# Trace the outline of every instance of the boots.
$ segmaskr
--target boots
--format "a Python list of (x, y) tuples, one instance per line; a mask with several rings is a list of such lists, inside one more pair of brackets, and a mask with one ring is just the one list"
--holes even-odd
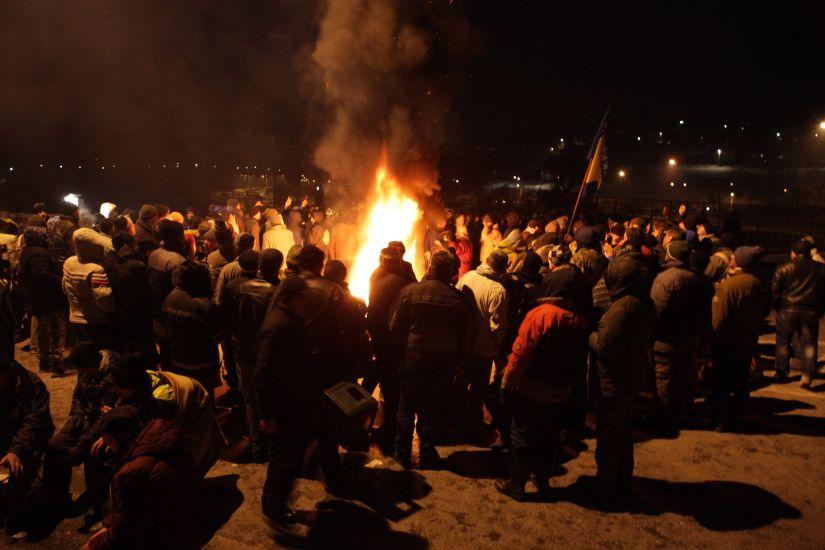
[(542, 499), (547, 499), (550, 494), (550, 485), (549, 480), (555, 468), (557, 457), (557, 451), (546, 450), (534, 451), (534, 461), (533, 465), (534, 477), (533, 482), (539, 494)]
[(513, 448), (511, 451), (511, 474), (508, 480), (495, 482), (495, 487), (498, 492), (519, 502), (523, 501), (525, 495), (524, 486), (530, 474), (530, 457), (531, 451), (524, 449), (520, 449)]

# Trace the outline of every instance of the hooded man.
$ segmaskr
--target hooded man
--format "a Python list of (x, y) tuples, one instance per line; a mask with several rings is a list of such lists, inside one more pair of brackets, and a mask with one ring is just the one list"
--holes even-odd
[(181, 429), (170, 420), (159, 418), (151, 419), (144, 426), (138, 408), (126, 405), (117, 407), (107, 414), (102, 425), (103, 438), (115, 457), (116, 463), (110, 484), (108, 512), (103, 521), (103, 528), (92, 536), (87, 544), (91, 550), (132, 547), (143, 548), (197, 549), (195, 515), (198, 508), (199, 478), (192, 459), (183, 447)]
[(518, 501), (524, 499), (524, 486), (531, 472), (535, 472), (535, 484), (540, 494), (546, 495), (549, 489), (549, 477), (556, 464), (556, 456), (561, 444), (561, 435), (568, 406), (574, 395), (574, 388), (586, 371), (588, 324), (586, 317), (577, 311), (573, 299), (575, 287), (572, 283), (554, 287), (540, 301), (539, 305), (527, 313), (518, 331), (501, 384), (501, 393), (508, 401), (512, 401), (511, 448), (511, 471), (509, 481), (495, 483), (497, 491)]
[(31, 225), (24, 230), (23, 239), (24, 246), (20, 256), (19, 277), (20, 287), (27, 312), (32, 316), (37, 329), (32, 331), (32, 339), (36, 341), (39, 366), (40, 372), (52, 372), (55, 377), (63, 374), (62, 362), (68, 324), (66, 313), (66, 298), (62, 289), (62, 269), (60, 264), (49, 251), (46, 227)]
[(492, 364), (506, 335), (508, 319), (508, 297), (504, 285), (500, 282), (507, 271), (508, 263), (507, 254), (501, 250), (494, 250), (487, 258), (486, 263), (462, 277), (456, 286), (475, 307), (473, 311), (474, 325), (474, 342), (472, 356), (464, 377), (457, 379), (457, 388), (460, 398), (466, 400), (464, 423), (467, 435), (472, 437), (480, 435), (484, 427), (483, 412), (483, 398), (489, 384)]
[(158, 248), (159, 244), (158, 239), (155, 233), (155, 227), (159, 220), (159, 214), (157, 209), (154, 205), (145, 204), (140, 208), (138, 219), (134, 224), (135, 235), (138, 253), (146, 260), (153, 251)]
[[(736, 426), (749, 398), (749, 366), (757, 346), (762, 321), (768, 312), (769, 304), (768, 291), (752, 272), (763, 252), (762, 247), (739, 246), (732, 256), (728, 277), (719, 283), (712, 301), (712, 324), (714, 332), (712, 408), (713, 420), (718, 431), (724, 431)], [(735, 399), (729, 399), (732, 393)]]
[(116, 262), (111, 264), (107, 271), (117, 306), (117, 322), (121, 328), (125, 352), (132, 353), (142, 352), (149, 361), (154, 361), (156, 355), (153, 336), (152, 295), (149, 279), (149, 272), (145, 263), (141, 261), (136, 249), (134, 237), (128, 233), (116, 233), (112, 240), (116, 255)]
[(62, 285), (69, 304), (69, 319), (80, 339), (94, 342), (101, 349), (121, 349), (121, 343), (117, 326), (115, 322), (117, 306), (104, 265), (106, 258), (114, 255), (111, 239), (88, 228), (81, 228), (74, 232), (72, 240), (77, 253), (66, 260), (63, 267), (63, 278)]
[(606, 271), (605, 283), (611, 294), (612, 303), (599, 322), (597, 330), (590, 335), (589, 342), (596, 368), (591, 370), (591, 375), (597, 376), (596, 428), (597, 432), (596, 462), (598, 484), (608, 499), (629, 490), (634, 468), (631, 405), (637, 393), (641, 390), (648, 371), (648, 354), (655, 326), (656, 310), (645, 287), (639, 263), (626, 255), (613, 260)]
[(278, 249), (285, 259), (291, 248), (295, 245), (295, 241), (293, 232), (286, 228), (283, 224), (283, 220), (281, 214), (273, 212), (270, 218), (271, 228), (264, 233), (262, 239), (262, 249)]
[(666, 262), (661, 273), (653, 280), (650, 295), (656, 308), (657, 320), (656, 340), (654, 346), (656, 388), (663, 415), (664, 428), (670, 430), (676, 429), (679, 417), (684, 415), (691, 402), (690, 394), (693, 378), (694, 360), (700, 335), (709, 310), (712, 297), (699, 274), (690, 269), (689, 262), (691, 251), (686, 241), (672, 241), (666, 249)]
[(773, 307), (776, 311), (776, 380), (782, 382), (787, 382), (788, 378), (790, 355), (790, 344), (798, 334), (801, 345), (801, 366), (802, 374), (799, 386), (809, 389), (816, 373), (819, 321), (825, 311), (825, 265), (815, 261), (811, 257), (812, 243), (802, 240), (794, 244), (791, 251), (791, 261), (780, 266), (776, 269), (771, 286)]

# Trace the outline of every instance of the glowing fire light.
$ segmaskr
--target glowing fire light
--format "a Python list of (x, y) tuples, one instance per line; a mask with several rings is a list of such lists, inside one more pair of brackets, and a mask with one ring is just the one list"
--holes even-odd
[(404, 243), (406, 250), (405, 258), (415, 258), (415, 226), (420, 214), (419, 206), (413, 198), (405, 194), (384, 165), (377, 170), (373, 201), (363, 227), (362, 242), (350, 273), (349, 287), (352, 294), (365, 300), (369, 299), (369, 281), (372, 273), (378, 265), (380, 252), (391, 241), (400, 241)]

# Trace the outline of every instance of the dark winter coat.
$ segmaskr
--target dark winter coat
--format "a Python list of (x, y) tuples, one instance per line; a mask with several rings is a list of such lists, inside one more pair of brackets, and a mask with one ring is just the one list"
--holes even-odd
[(799, 256), (792, 261), (779, 266), (775, 272), (771, 287), (774, 309), (792, 312), (812, 312), (818, 315), (822, 315), (825, 309), (825, 265), (815, 261), (806, 256)]
[(401, 290), (408, 285), (415, 282), (414, 275), (411, 279), (404, 265), (399, 262), (388, 262), (376, 269), (371, 276), (369, 303), (367, 311), (367, 323), (376, 356), (380, 359), (395, 356), (399, 352), (390, 337), (389, 322), (392, 309)]
[(601, 395), (606, 397), (621, 396), (632, 396), (642, 389), (648, 368), (649, 359), (648, 355), (655, 325), (656, 311), (644, 283), (642, 271), (637, 262), (630, 257), (623, 257), (612, 261), (605, 275), (605, 281), (612, 295), (612, 304), (599, 322), (597, 331), (590, 335), (589, 344), (593, 353), (591, 360), (595, 359)]
[(403, 352), (401, 370), (436, 369), (444, 369), (451, 370), (461, 366), (465, 363), (472, 347), (473, 329), (473, 307), (457, 289), (437, 279), (425, 278), (422, 282), (409, 285), (401, 290), (390, 323), (390, 333), (396, 344)]
[(132, 337), (150, 338), (152, 333), (152, 290), (150, 285), (148, 268), (139, 258), (138, 253), (128, 247), (123, 247), (117, 254), (117, 261), (107, 269), (109, 281), (117, 306), (118, 321), (123, 331)]
[(10, 453), (14, 453), (23, 459), (30, 459), (33, 455), (43, 453), (46, 449), (54, 430), (49, 407), (49, 393), (44, 384), (36, 374), (25, 369), (16, 361), (9, 367), (14, 371), (11, 384), (0, 396), (0, 456)]
[(249, 279), (242, 279), (240, 284), (235, 294), (236, 314), (236, 322), (234, 334), (236, 344), (235, 350), (238, 363), (243, 366), (253, 366), (256, 361), (260, 330), (277, 287), (260, 277)]
[(654, 279), (650, 294), (656, 309), (657, 320), (656, 341), (688, 351), (694, 347), (702, 330), (704, 322), (709, 311), (712, 297), (707, 286), (704, 285), (700, 275), (691, 270), (681, 262), (672, 262), (665, 265), (665, 269)]
[(155, 322), (155, 331), (160, 335), (166, 337), (164, 324), (163, 303), (165, 299), (174, 288), (178, 271), (180, 267), (186, 260), (184, 256), (177, 252), (163, 248), (159, 248), (153, 251), (149, 256), (147, 264), (148, 272), (148, 278), (151, 294), (152, 315)]
[(754, 275), (738, 269), (718, 285), (712, 303), (712, 322), (715, 339), (714, 347), (718, 350), (751, 352), (756, 349), (762, 322), (769, 310), (769, 300), (768, 291)]
[(138, 219), (138, 221), (134, 224), (136, 247), (139, 255), (147, 260), (152, 252), (159, 248), (159, 241), (155, 233), (154, 228), (148, 225), (142, 220)]
[(351, 380), (354, 376), (353, 359), (348, 352), (352, 349), (346, 339), (347, 332), (344, 325), (347, 314), (344, 290), (333, 282), (307, 271), (298, 275), (306, 281), (308, 287), (307, 294), (310, 301), (309, 312), (305, 324), (309, 337), (309, 360), (314, 364), (318, 374), (317, 383), (321, 388), (327, 388), (342, 380)]
[(256, 364), (253, 377), (254, 388), (258, 413), (262, 419), (290, 418), (294, 415), (304, 415), (313, 408), (320, 395), (314, 378), (313, 365), (308, 359), (308, 334), (300, 317), (291, 311), (275, 305), (267, 313), (260, 332)]
[(217, 308), (209, 298), (193, 297), (180, 288), (176, 288), (164, 299), (163, 308), (167, 332), (170, 342), (172, 363), (183, 369), (192, 370), (200, 370), (217, 367), (219, 359), (217, 339), (221, 330), (221, 319)]
[(100, 425), (103, 416), (102, 407), (115, 407), (118, 398), (108, 373), (104, 368), (91, 374), (85, 374), (79, 371), (72, 399), (69, 416), (61, 431), (79, 436), (75, 447), (84, 452), (88, 452), (95, 441), (99, 437)]
[(74, 233), (78, 228), (75, 218), (69, 216), (59, 215), (51, 218), (47, 221), (47, 228), (48, 248), (54, 258), (60, 264), (61, 268), (66, 259), (75, 254), (72, 242), (72, 237)]
[(24, 300), (25, 306), (32, 315), (43, 315), (59, 311), (65, 311), (67, 306), (66, 299), (62, 289), (62, 266), (49, 251), (45, 237), (39, 241), (32, 241), (25, 236), (24, 245), (20, 257), (19, 275), (20, 287)]
[(165, 419), (153, 419), (127, 448), (114, 471), (110, 486), (109, 511), (103, 522), (107, 530), (104, 536), (91, 540), (90, 547), (94, 550), (113, 548), (155, 548), (184, 549), (197, 548), (195, 519), (199, 504), (199, 477), (192, 458), (183, 448), (181, 430), (172, 422)]

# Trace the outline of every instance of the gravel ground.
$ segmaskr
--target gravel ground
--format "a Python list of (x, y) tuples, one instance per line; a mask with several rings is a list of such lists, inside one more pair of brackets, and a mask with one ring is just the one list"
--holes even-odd
[[(551, 502), (514, 503), (495, 492), (492, 481), (505, 469), (501, 460), (485, 449), (467, 446), (440, 447), (447, 468), (439, 471), (403, 471), (398, 465), (376, 453), (348, 456), (346, 461), (366, 466), (354, 469), (357, 482), (349, 499), (327, 497), (319, 481), (300, 479), (296, 492), (295, 508), (305, 512), (313, 527), (299, 527), (289, 543), (306, 548), (542, 548), (567, 546), (609, 548), (708, 547), (825, 548), (825, 482), (820, 474), (825, 471), (825, 381), (819, 380), (812, 393), (793, 384), (764, 387), (754, 392), (745, 433), (733, 434), (694, 429), (684, 431), (675, 439), (647, 439), (641, 436), (636, 446), (635, 501), (621, 510), (604, 510), (588, 495), (595, 470), (594, 440), (587, 440), (588, 449), (564, 464), (552, 482), (554, 493)], [(259, 513), (259, 501), (266, 466), (219, 461), (206, 478), (201, 517), (201, 535), (207, 548), (221, 549), (266, 548), (281, 546), (284, 538), (275, 539)], [(77, 548), (86, 540), (77, 531), (81, 518), (65, 519), (47, 539), (28, 545), (44, 548)], [(45, 380), (52, 394), (52, 412), (58, 428), (66, 418), (75, 377)], [(37, 368), (32, 354), (21, 351), (17, 358), (28, 368)], [(77, 495), (81, 490), (82, 476), (76, 471), (72, 488)]]

